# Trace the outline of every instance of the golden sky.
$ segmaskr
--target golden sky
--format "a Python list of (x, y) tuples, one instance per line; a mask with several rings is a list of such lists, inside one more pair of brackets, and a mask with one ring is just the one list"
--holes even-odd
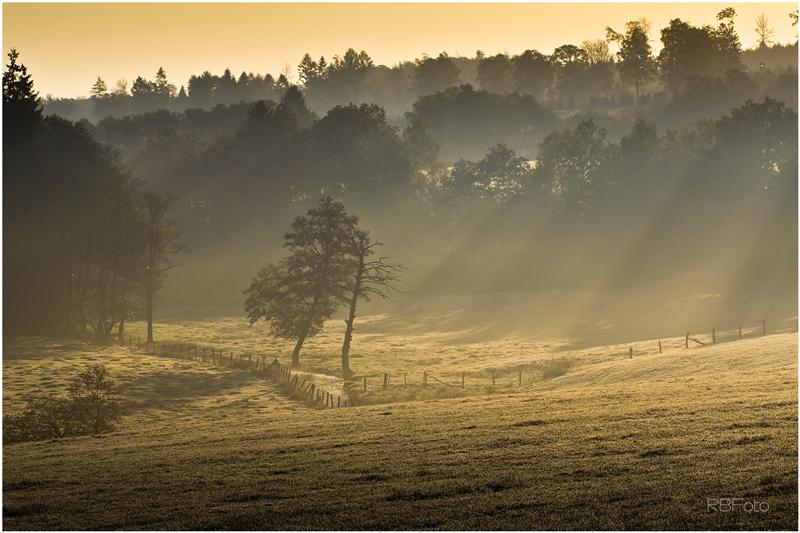
[(504, 52), (515, 54), (531, 48), (548, 55), (561, 44), (580, 44), (583, 40), (604, 38), (606, 25), (623, 32), (625, 22), (643, 17), (652, 20), (654, 46), (659, 47), (659, 30), (668, 25), (670, 19), (680, 18), (695, 25), (716, 24), (715, 14), (729, 5), (737, 9), (736, 26), (745, 49), (756, 44), (755, 18), (764, 11), (777, 41), (787, 44), (797, 41), (797, 29), (792, 27), (788, 14), (798, 8), (798, 3), (662, 3), (640, 2), (616, 3), (145, 3), (3, 3), (3, 54), (16, 47), (40, 94), (67, 97), (87, 95), (98, 75), (111, 87), (123, 76), (131, 83), (138, 75), (151, 80), (162, 65), (170, 81), (179, 87), (186, 84), (190, 76), (208, 70), (217, 75), (229, 67), (236, 77), (243, 71), (272, 74), (276, 78), (288, 62), (296, 78), (296, 66), (307, 51), (316, 60), (323, 54), (327, 61), (351, 47), (368, 52), (376, 64), (392, 65), (398, 62), (447, 51), (450, 55), (474, 56), (477, 49), (489, 54)]

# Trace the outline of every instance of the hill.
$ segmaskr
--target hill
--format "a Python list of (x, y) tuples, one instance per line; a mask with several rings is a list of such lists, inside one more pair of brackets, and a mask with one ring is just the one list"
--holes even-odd
[[(363, 316), (356, 365), (361, 377), (378, 376), (388, 367), (394, 374), (387, 392), (373, 379), (359, 397), (364, 404), (413, 396), (427, 401), (375, 404), (343, 409), (322, 409), (286, 399), (277, 386), (260, 374), (171, 357), (170, 344), (195, 342), (236, 354), (253, 350), (269, 357), (287, 353), (284, 345), (264, 342), (263, 329), (249, 328), (235, 312), (190, 314), (179, 309), (156, 328), (168, 343), (165, 357), (38, 338), (17, 339), (4, 345), (4, 409), (19, 407), (23, 392), (39, 386), (56, 392), (85, 364), (102, 361), (109, 366), (129, 406), (118, 432), (101, 436), (3, 446), (3, 526), (7, 529), (317, 529), (321, 530), (422, 529), (627, 529), (797, 529), (797, 344), (796, 315), (768, 320), (769, 335), (746, 321), (741, 341), (737, 331), (717, 329), (717, 344), (711, 345), (710, 332), (694, 333), (688, 350), (683, 336), (646, 337), (646, 324), (668, 315), (659, 312), (636, 321), (626, 312), (605, 312), (606, 323), (566, 324), (556, 302), (570, 309), (584, 308), (589, 295), (539, 295), (534, 306), (530, 294), (491, 295), (409, 298)], [(340, 336), (332, 327), (304, 355), (307, 365), (335, 373), (335, 352)], [(540, 371), (546, 361), (571, 360), (565, 374), (545, 378)], [(727, 497), (759, 505), (759, 512), (712, 507)], [(712, 297), (672, 306), (706, 315)], [(443, 380), (423, 390), (417, 376), (425, 369)], [(458, 388), (461, 371), (467, 373), (466, 388)], [(498, 383), (491, 387), (490, 369), (494, 367)], [(407, 387), (396, 377), (406, 369)]]

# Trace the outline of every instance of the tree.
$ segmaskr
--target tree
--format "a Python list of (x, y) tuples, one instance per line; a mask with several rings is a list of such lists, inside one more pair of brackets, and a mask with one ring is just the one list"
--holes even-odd
[(222, 76), (218, 78), (215, 91), (215, 100), (219, 103), (229, 103), (235, 101), (237, 96), (237, 83), (236, 79), (232, 74), (229, 68), (226, 68)]
[(78, 419), (85, 431), (93, 435), (111, 431), (113, 427), (112, 423), (119, 418), (119, 408), (116, 393), (116, 383), (108, 377), (108, 371), (104, 365), (93, 365), (90, 369), (78, 375), (69, 388), (69, 397), (78, 415)]
[(657, 59), (662, 78), (675, 93), (681, 92), (685, 86), (687, 78), (694, 76), (714, 76), (721, 73), (721, 67), (718, 41), (715, 30), (712, 26), (695, 27), (679, 19), (673, 19), (667, 28), (661, 29), (661, 36), (662, 48)]
[(523, 190), (532, 180), (532, 172), (527, 160), (516, 156), (515, 152), (503, 144), (498, 144), (489, 151), (483, 159), (477, 162), (460, 160), (455, 165), (451, 173), (450, 180), (454, 196), (464, 198), (474, 198), (485, 204), (505, 209), (510, 203), (521, 195)]
[(585, 50), (569, 43), (556, 48), (550, 58), (556, 68), (555, 88), (559, 97), (567, 99), (572, 103), (566, 107), (571, 107), (575, 100), (582, 99), (589, 92), (587, 72), (589, 66), (588, 57)]
[(717, 19), (720, 23), (716, 31), (716, 35), (721, 57), (720, 61), (724, 70), (735, 69), (742, 69), (741, 55), (742, 49), (738, 34), (735, 29), (733, 19), (736, 15), (735, 9), (731, 7), (721, 10), (717, 15)]
[(588, 62), (593, 65), (599, 63), (613, 61), (613, 57), (610, 54), (607, 41), (602, 39), (597, 39), (595, 40), (584, 40), (582, 43), (582, 47), (586, 52)]
[(310, 128), (318, 117), (306, 106), (305, 96), (297, 85), (291, 85), (285, 92), (281, 100), (281, 104), (294, 113), (301, 128)]
[(153, 320), (154, 298), (169, 270), (182, 265), (182, 261), (177, 262), (174, 256), (186, 250), (186, 245), (176, 242), (182, 233), (176, 219), (167, 217), (176, 204), (179, 198), (174, 195), (161, 196), (151, 192), (144, 192), (141, 196), (141, 205), (145, 223), (145, 247), (143, 271), (142, 275), (146, 301), (147, 342), (153, 342)]
[(478, 64), (477, 71), (480, 88), (490, 92), (501, 93), (511, 91), (513, 87), (513, 64), (507, 54), (496, 54), (498, 55), (482, 58)]
[(417, 171), (427, 173), (436, 167), (438, 160), (440, 146), (433, 135), (429, 132), (426, 126), (422, 121), (417, 119), (407, 126), (403, 132), (403, 141), (406, 153)]
[(756, 26), (753, 31), (757, 34), (758, 38), (759, 48), (764, 49), (769, 47), (773, 43), (772, 39), (775, 35), (775, 31), (769, 27), (769, 19), (763, 11), (756, 19)]
[(308, 166), (307, 176), (310, 184), (316, 182), (316, 188), (326, 194), (346, 195), (351, 198), (368, 198), (375, 199), (407, 189), (411, 184), (413, 168), (404, 150), (397, 128), (389, 124), (384, 110), (376, 105), (362, 104), (358, 106), (352, 104), (347, 106), (336, 106), (313, 125), (309, 133), (310, 155), (305, 162)]
[(189, 80), (187, 85), (188, 95), (193, 105), (200, 107), (209, 107), (213, 105), (214, 99), (214, 94), (219, 81), (219, 77), (213, 75), (208, 71), (204, 71), (200, 76), (192, 75)]
[(28, 74), (26, 67), (22, 64), (16, 64), (19, 54), (15, 48), (12, 48), (8, 55), (10, 62), (6, 67), (7, 69), (3, 74), (3, 87), (4, 103), (17, 102), (25, 102), (31, 109), (35, 109), (38, 105), (38, 94), (33, 89), (34, 84), (31, 75)]
[(342, 367), (343, 377), (347, 378), (352, 377), (353, 373), (349, 365), (349, 355), (356, 314), (356, 308), (359, 300), (369, 301), (371, 297), (376, 296), (385, 300), (390, 299), (393, 291), (397, 291), (395, 284), (400, 281), (399, 272), (405, 269), (401, 264), (383, 262), (387, 257), (382, 257), (377, 260), (369, 260), (374, 253), (375, 248), (383, 245), (378, 241), (372, 241), (368, 232), (357, 227), (358, 217), (352, 216), (343, 218), (346, 238), (345, 249), (352, 261), (351, 272), (347, 279), (346, 289), (352, 295), (349, 300), (349, 312), (348, 317), (345, 321), (346, 327), (342, 349)]
[(539, 153), (538, 164), (535, 172), (537, 179), (546, 184), (562, 200), (564, 212), (573, 223), (579, 223), (597, 197), (605, 188), (605, 164), (609, 157), (610, 148), (606, 143), (606, 130), (596, 126), (592, 120), (580, 122), (575, 129), (552, 132), (539, 145)]
[(531, 94), (508, 93), (500, 94), (474, 90), (470, 85), (452, 87), (443, 92), (422, 97), (413, 104), (412, 110), (405, 115), (410, 124), (417, 120), (422, 121), (441, 146), (442, 161), (455, 161), (461, 158), (475, 158), (483, 155), (487, 147), (501, 142), (521, 151), (528, 147), (533, 148), (546, 131), (550, 131), (557, 121), (554, 114), (540, 105)]
[(270, 324), (271, 335), (296, 341), (292, 356), (292, 365), (297, 369), (300, 365), (299, 355), (305, 340), (321, 331), (325, 320), (330, 317), (345, 298), (345, 289), (352, 267), (352, 262), (345, 248), (347, 226), (351, 223), (355, 224), (358, 219), (347, 216), (343, 204), (326, 197), (319, 202), (316, 208), (309, 211), (307, 216), (297, 216), (291, 225), (293, 231), (284, 236), (284, 247), (291, 249), (291, 255), (275, 264), (271, 263), (262, 268), (244, 293), (249, 296), (245, 302), (245, 310), (251, 326), (262, 318)]
[(512, 58), (514, 69), (513, 77), (514, 81), (514, 88), (517, 92), (531, 94), (538, 98), (542, 98), (552, 86), (554, 75), (554, 69), (552, 64), (547, 57), (535, 50), (527, 50), (521, 54)]
[(414, 93), (418, 96), (422, 96), (436, 93), (458, 84), (461, 71), (456, 65), (446, 52), (442, 52), (435, 58), (428, 57), (427, 55), (423, 55), (422, 59), (416, 59), (413, 77), (413, 87)]
[(620, 50), (617, 54), (620, 59), (619, 67), (620, 77), (622, 81), (635, 87), (637, 106), (640, 102), (640, 88), (645, 84), (656, 77), (656, 65), (653, 57), (648, 35), (639, 21), (626, 22), (626, 34), (622, 35), (607, 27), (607, 40), (615, 42), (619, 45)]
[(156, 74), (156, 79), (154, 85), (154, 90), (156, 94), (160, 96), (162, 102), (166, 102), (168, 99), (176, 96), (176, 88), (174, 84), (168, 82), (166, 73), (162, 66), (160, 67)]
[(105, 82), (98, 76), (97, 80), (93, 86), (91, 90), (92, 98), (101, 98), (106, 96), (107, 90), (107, 86)]

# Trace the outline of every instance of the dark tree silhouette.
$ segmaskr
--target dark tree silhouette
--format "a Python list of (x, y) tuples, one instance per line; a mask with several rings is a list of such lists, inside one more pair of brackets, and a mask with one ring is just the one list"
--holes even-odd
[(478, 64), (477, 70), (478, 80), (480, 88), (492, 92), (498, 93), (509, 92), (513, 90), (513, 85), (514, 65), (507, 54), (497, 54), (497, 55), (482, 58)]
[(310, 128), (318, 117), (306, 106), (305, 96), (302, 92), (299, 87), (295, 85), (291, 85), (285, 92), (281, 99), (281, 104), (291, 111), (296, 116), (300, 127), (305, 128)]
[(413, 90), (416, 95), (421, 96), (432, 94), (442, 91), (459, 83), (460, 70), (446, 52), (442, 52), (435, 59), (424, 55), (422, 59), (415, 59), (415, 67), (413, 75)]
[(552, 86), (554, 78), (554, 69), (552, 64), (547, 57), (535, 50), (527, 50), (512, 59), (514, 66), (514, 89), (518, 92), (531, 94), (538, 98), (542, 98)]
[(357, 228), (358, 217), (352, 216), (343, 219), (346, 231), (345, 249), (351, 261), (351, 271), (347, 281), (346, 290), (352, 295), (349, 300), (349, 315), (345, 320), (346, 328), (342, 349), (342, 371), (345, 378), (352, 377), (353, 373), (349, 365), (349, 356), (356, 315), (357, 304), (359, 300), (369, 301), (371, 297), (376, 296), (385, 299), (391, 299), (392, 293), (398, 290), (395, 285), (400, 281), (400, 272), (405, 269), (401, 264), (383, 262), (388, 258), (382, 257), (377, 260), (369, 259), (375, 252), (375, 248), (384, 244), (370, 239), (368, 231)]
[(176, 219), (168, 217), (178, 200), (178, 196), (172, 195), (162, 196), (147, 191), (141, 195), (141, 206), (145, 222), (145, 245), (143, 271), (142, 275), (146, 301), (147, 342), (153, 342), (153, 322), (154, 300), (156, 294), (161, 287), (168, 270), (182, 265), (182, 261), (178, 262), (174, 256), (186, 250), (185, 245), (177, 242), (182, 233)]
[(654, 79), (657, 73), (655, 60), (652, 55), (652, 50), (646, 30), (640, 21), (626, 22), (626, 33), (622, 35), (607, 27), (607, 39), (617, 43), (621, 49), (617, 54), (620, 59), (619, 67), (620, 79), (625, 83), (634, 86), (636, 94), (636, 104), (640, 104), (640, 90), (643, 85)]
[(270, 324), (271, 335), (296, 341), (292, 356), (292, 365), (297, 369), (300, 365), (299, 355), (305, 340), (321, 331), (325, 320), (330, 317), (345, 298), (346, 281), (351, 270), (351, 263), (345, 249), (346, 230), (350, 221), (357, 222), (346, 214), (343, 204), (326, 197), (305, 216), (297, 216), (291, 225), (293, 231), (284, 236), (284, 246), (291, 250), (291, 255), (276, 264), (271, 263), (262, 268), (244, 293), (249, 296), (245, 302), (246, 315), (251, 325), (263, 318)]

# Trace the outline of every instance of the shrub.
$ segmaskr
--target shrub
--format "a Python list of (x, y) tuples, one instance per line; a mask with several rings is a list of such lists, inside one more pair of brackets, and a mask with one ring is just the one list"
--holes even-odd
[(566, 358), (560, 358), (544, 362), (541, 366), (541, 370), (543, 379), (547, 379), (559, 376), (564, 374), (573, 366), (574, 362), (572, 359)]
[(108, 378), (108, 372), (103, 365), (95, 365), (77, 376), (70, 385), (66, 397), (39, 393), (29, 398), (23, 412), (18, 415), (3, 415), (3, 439), (5, 443), (41, 440), (91, 434), (95, 435), (113, 430), (113, 421), (119, 420), (119, 409), (114, 381)]

